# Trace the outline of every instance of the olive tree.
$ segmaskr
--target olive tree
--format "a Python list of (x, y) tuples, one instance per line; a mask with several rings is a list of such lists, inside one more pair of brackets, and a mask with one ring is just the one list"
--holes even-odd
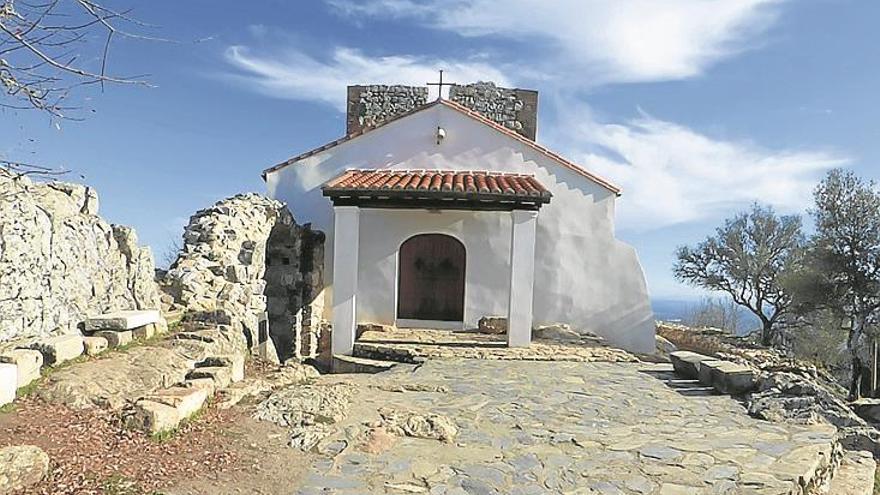
[(801, 221), (799, 216), (778, 216), (772, 208), (754, 204), (751, 209), (725, 221), (713, 234), (694, 247), (684, 246), (678, 248), (673, 273), (678, 280), (707, 290), (727, 293), (735, 303), (747, 309), (761, 321), (761, 343), (768, 346), (777, 344), (781, 341), (780, 329), (785, 318), (790, 314), (792, 299), (781, 283), (783, 274), (794, 266), (801, 255), (804, 239), (801, 229)]
[(861, 347), (865, 345), (865, 332), (877, 324), (880, 317), (880, 196), (873, 181), (865, 181), (849, 171), (837, 169), (830, 172), (814, 191), (815, 206), (810, 213), (815, 222), (815, 233), (810, 242), (803, 269), (788, 284), (800, 311), (804, 313), (827, 311), (841, 319), (847, 332), (846, 345), (852, 369), (849, 391), (852, 400), (861, 396), (861, 382), (868, 364), (860, 356)]

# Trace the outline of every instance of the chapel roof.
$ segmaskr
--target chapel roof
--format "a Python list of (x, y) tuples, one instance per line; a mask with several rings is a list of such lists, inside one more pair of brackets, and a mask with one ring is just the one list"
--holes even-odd
[(564, 167), (601, 185), (615, 194), (620, 195), (623, 190), (611, 181), (591, 172), (544, 146), (523, 136), (468, 108), (455, 102), (441, 98), (388, 119), (378, 125), (347, 135), (316, 148), (292, 157), (287, 160), (272, 167), (265, 169), (261, 174), (264, 180), (268, 174), (276, 171), (301, 160), (332, 148), (396, 121), (413, 114), (437, 105), (442, 105), (459, 112), (521, 143), (556, 162)]
[(552, 195), (533, 175), (478, 171), (440, 170), (412, 170), (367, 169), (363, 170), (349, 170), (325, 184), (322, 189), (324, 195), (330, 197), (337, 206), (343, 204), (391, 207), (417, 203), (423, 206), (449, 208), (457, 207), (463, 209), (537, 209), (542, 205), (550, 202)]

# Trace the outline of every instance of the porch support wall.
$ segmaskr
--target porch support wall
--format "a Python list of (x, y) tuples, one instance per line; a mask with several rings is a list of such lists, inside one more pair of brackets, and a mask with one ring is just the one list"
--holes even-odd
[(357, 306), (356, 301), (358, 282), (359, 224), (359, 208), (355, 206), (335, 206), (334, 212), (333, 285), (333, 307), (331, 352), (335, 355), (352, 355), (355, 338)]
[(533, 316), (533, 296), (537, 211), (529, 210), (512, 210), (511, 215), (512, 223), (510, 253), (510, 278), (508, 320), (508, 347), (524, 347), (530, 345)]

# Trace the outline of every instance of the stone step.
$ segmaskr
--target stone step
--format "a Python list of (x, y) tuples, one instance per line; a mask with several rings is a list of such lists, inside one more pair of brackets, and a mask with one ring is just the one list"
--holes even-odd
[(875, 472), (877, 465), (871, 453), (864, 451), (850, 451), (845, 453), (843, 459), (830, 484), (829, 495), (843, 494), (850, 495), (872, 495), (874, 491)]
[(104, 330), (132, 330), (139, 327), (157, 323), (160, 318), (159, 310), (125, 310), (105, 314), (85, 320), (85, 331), (90, 332)]
[(28, 348), (37, 350), (41, 352), (43, 356), (43, 364), (50, 366), (56, 366), (70, 360), (78, 357), (83, 354), (84, 350), (83, 338), (79, 335), (61, 335), (42, 339), (32, 344)]
[(704, 374), (704, 370), (708, 371), (709, 379), (713, 387), (721, 393), (731, 395), (739, 395), (747, 393), (754, 389), (755, 383), (754, 371), (750, 367), (728, 361), (704, 361), (700, 363), (701, 369), (701, 379)]
[(344, 355), (334, 355), (331, 367), (332, 373), (368, 373), (366, 374), (378, 373), (390, 370), (399, 363), (395, 362), (378, 360)]
[(416, 355), (412, 350), (401, 348), (395, 348), (390, 346), (379, 344), (356, 342), (353, 347), (353, 356), (360, 358), (371, 359), (379, 361), (389, 361), (407, 364), (419, 364), (424, 362), (424, 358)]
[(685, 378), (695, 379), (699, 379), (699, 374), (700, 364), (702, 361), (715, 360), (715, 358), (696, 353), (689, 351), (676, 351), (669, 354), (674, 370), (677, 374)]

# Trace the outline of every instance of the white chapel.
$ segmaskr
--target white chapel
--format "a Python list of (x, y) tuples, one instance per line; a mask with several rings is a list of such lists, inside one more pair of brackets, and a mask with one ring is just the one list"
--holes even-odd
[(574, 329), (599, 334), (613, 345), (635, 352), (653, 352), (655, 344), (653, 317), (644, 274), (634, 249), (615, 238), (614, 212), (621, 190), (610, 180), (589, 172), (589, 164), (576, 164), (536, 142), (538, 96), (536, 91), (500, 88), (490, 83), (451, 86), (448, 97), (428, 101), (428, 88), (404, 86), (349, 86), (346, 135), (267, 169), (263, 174), (270, 196), (287, 203), (299, 223), (309, 223), (326, 234), (325, 317), (332, 322), (332, 353), (352, 354), (357, 323), (376, 323), (401, 327), (460, 330), (474, 328), (483, 316), (507, 317), (509, 346), (529, 346), (533, 326), (566, 322)]

